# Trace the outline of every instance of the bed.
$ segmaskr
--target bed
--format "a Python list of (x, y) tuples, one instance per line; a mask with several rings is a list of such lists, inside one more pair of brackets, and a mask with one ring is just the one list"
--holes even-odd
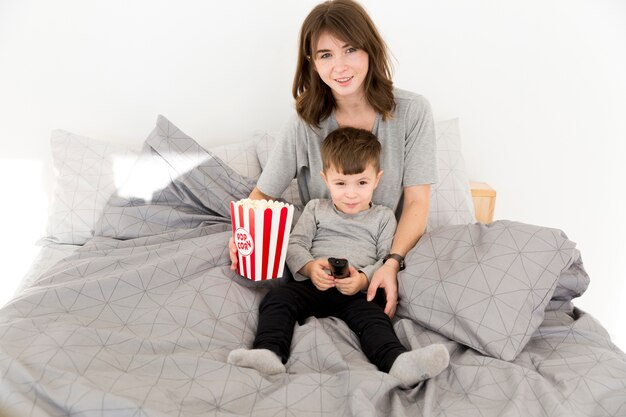
[[(462, 160), (458, 119), (437, 122), (438, 156), (441, 181), (432, 189), (428, 231), (406, 258), (407, 269), (399, 274), (399, 306), (393, 325), (404, 345), (413, 348), (441, 342), (450, 350), (451, 366), (436, 377), (412, 387), (402, 386), (398, 380), (378, 371), (360, 352), (358, 340), (340, 320), (311, 318), (296, 328), (287, 373), (270, 377), (225, 363), (230, 350), (250, 346), (254, 336), (258, 303), (268, 289), (284, 280), (254, 283), (231, 272), (226, 245), (231, 232), (227, 202), (247, 196), (264, 165), (274, 137), (264, 131), (240, 143), (205, 149), (161, 115), (139, 153), (63, 131), (53, 131), (51, 143), (58, 180), (47, 235), (41, 242), (41, 253), (13, 299), (0, 310), (0, 415), (7, 417), (44, 416), (279, 416), (626, 416), (626, 355), (613, 344), (604, 328), (590, 314), (575, 307), (574, 300), (584, 293), (590, 281), (575, 243), (560, 230), (506, 220), (492, 221), (494, 190), (471, 191)], [(114, 170), (132, 160), (126, 180), (116, 184)], [(297, 189), (292, 185), (282, 198), (300, 205)]]

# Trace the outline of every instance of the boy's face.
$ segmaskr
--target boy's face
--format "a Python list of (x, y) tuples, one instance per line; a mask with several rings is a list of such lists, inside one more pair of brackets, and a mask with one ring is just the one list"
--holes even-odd
[(339, 172), (332, 166), (325, 172), (320, 172), (330, 192), (332, 201), (336, 208), (342, 212), (350, 214), (354, 214), (368, 209), (371, 201), (373, 193), (378, 184), (383, 172), (381, 171), (377, 172), (372, 164), (368, 164), (366, 168), (362, 173), (351, 175), (346, 175)]

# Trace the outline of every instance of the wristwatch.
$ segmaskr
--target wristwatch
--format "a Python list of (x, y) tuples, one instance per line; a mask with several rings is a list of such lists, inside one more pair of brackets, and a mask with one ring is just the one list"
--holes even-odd
[(404, 257), (398, 254), (394, 253), (390, 253), (384, 257), (383, 262), (384, 263), (389, 259), (391, 258), (397, 261), (399, 265), (399, 270), (401, 271), (405, 269), (405, 264)]

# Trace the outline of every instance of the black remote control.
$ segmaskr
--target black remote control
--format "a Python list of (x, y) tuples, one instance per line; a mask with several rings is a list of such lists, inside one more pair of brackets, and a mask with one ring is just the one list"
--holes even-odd
[(350, 276), (349, 265), (347, 259), (341, 258), (337, 258), (329, 257), (328, 260), (330, 267), (330, 271), (332, 276), (336, 278), (345, 278)]

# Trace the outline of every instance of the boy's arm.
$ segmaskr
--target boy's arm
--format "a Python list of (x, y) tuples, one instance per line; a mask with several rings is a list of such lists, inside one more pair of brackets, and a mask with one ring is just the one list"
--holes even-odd
[(314, 260), (310, 252), (313, 239), (316, 233), (316, 227), (315, 208), (317, 204), (317, 200), (311, 200), (305, 207), (298, 221), (291, 232), (287, 250), (286, 261), (288, 267), (294, 275), (300, 271), (307, 263)]

